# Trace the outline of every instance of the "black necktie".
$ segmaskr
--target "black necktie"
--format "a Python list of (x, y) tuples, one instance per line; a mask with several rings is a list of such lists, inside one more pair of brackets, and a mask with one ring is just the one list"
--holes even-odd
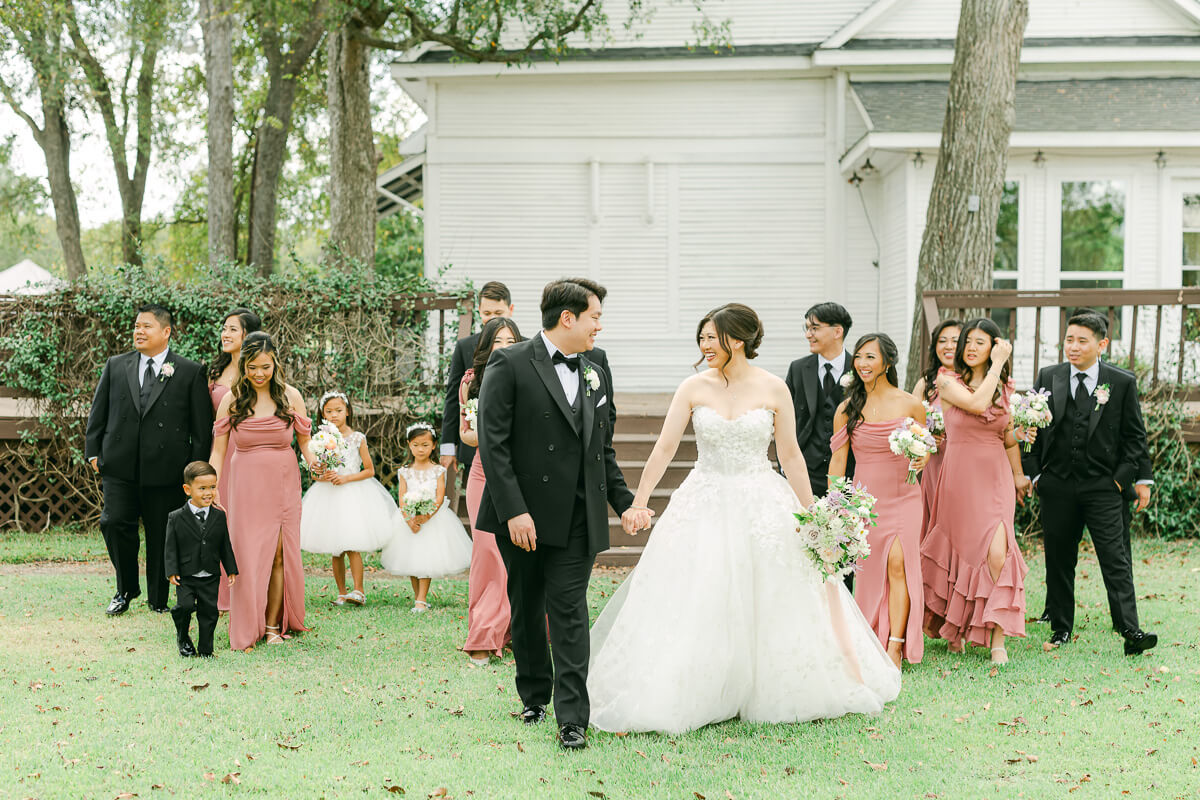
[(578, 370), (578, 358), (570, 358), (566, 356), (561, 352), (555, 352), (552, 358), (552, 361), (555, 365), (560, 364), (564, 364), (573, 372)]
[(1089, 403), (1089, 393), (1085, 385), (1086, 373), (1077, 373), (1076, 377), (1078, 382), (1074, 397), (1074, 401), (1077, 408), (1082, 409), (1086, 409)]
[(833, 368), (832, 365), (827, 363), (825, 365), (825, 373), (822, 385), (822, 389), (827, 403), (835, 401), (834, 395), (835, 391), (835, 383), (832, 372)]
[(140, 404), (143, 411), (146, 409), (155, 376), (153, 360), (149, 358), (145, 369), (139, 395)]
[(206, 519), (206, 512), (201, 511), (194, 512), (196, 518), (202, 527), (205, 523)]

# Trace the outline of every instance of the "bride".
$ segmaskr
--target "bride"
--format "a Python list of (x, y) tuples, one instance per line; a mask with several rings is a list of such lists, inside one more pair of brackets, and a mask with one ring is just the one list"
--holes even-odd
[[(790, 394), (782, 380), (750, 364), (763, 337), (757, 313), (742, 304), (727, 304), (709, 313), (698, 325), (697, 342), (708, 369), (684, 380), (673, 397), (662, 431), (643, 472), (634, 503), (643, 509), (674, 454), (691, 417), (699, 453), (694, 469), (674, 494), (636, 567), (610, 600), (592, 629), (588, 686), (592, 723), (601, 730), (683, 732), (735, 717), (757, 722), (792, 722), (878, 711), (900, 691), (900, 676), (840, 580), (824, 582), (801, 547), (793, 513), (812, 502), (807, 473), (796, 439)], [(772, 470), (767, 453), (773, 435), (786, 479)]]

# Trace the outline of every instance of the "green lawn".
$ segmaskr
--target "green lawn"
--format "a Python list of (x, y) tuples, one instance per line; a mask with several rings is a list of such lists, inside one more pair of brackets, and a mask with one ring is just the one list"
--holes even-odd
[[(284, 646), (231, 654), (221, 624), (215, 662), (177, 657), (169, 618), (151, 614), (140, 600), (122, 619), (102, 614), (112, 589), (106, 566), (23, 562), (103, 559), (103, 546), (94, 534), (1, 534), (0, 547), (0, 797), (183, 797), (249, 794), (280, 797), (400, 796), (412, 798), (733, 798), (1200, 797), (1200, 652), (1200, 543), (1136, 543), (1137, 577), (1144, 626), (1161, 634), (1161, 646), (1150, 655), (1127, 660), (1109, 626), (1098, 566), (1090, 553), (1080, 561), (1078, 641), (1054, 655), (1042, 652), (1046, 626), (1030, 625), (1030, 639), (1011, 645), (1012, 664), (996, 673), (981, 652), (951, 658), (942, 643), (930, 644), (924, 664), (906, 668), (902, 697), (877, 718), (857, 716), (816, 724), (754, 726), (733, 721), (679, 737), (595, 733), (587, 752), (566, 754), (556, 749), (551, 725), (527, 730), (509, 715), (520, 708), (512, 684), (512, 658), (474, 669), (457, 650), (465, 630), (465, 582), (435, 581), (431, 614), (412, 615), (408, 581), (370, 575), (368, 607), (330, 608), (331, 579), (308, 577), (308, 622), (314, 629)], [(621, 574), (598, 570), (591, 585), (592, 610), (599, 611)], [(1031, 612), (1042, 607), (1041, 556), (1029, 554)]]

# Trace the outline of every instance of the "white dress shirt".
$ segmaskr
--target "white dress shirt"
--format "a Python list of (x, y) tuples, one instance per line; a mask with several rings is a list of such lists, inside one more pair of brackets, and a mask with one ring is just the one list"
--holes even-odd
[[(566, 364), (554, 364), (556, 373), (559, 379), (569, 404), (573, 405), (578, 394), (580, 377), (578, 371), (572, 371)], [(542, 338), (551, 359), (560, 351), (546, 335), (543, 330), (539, 334)], [(565, 356), (569, 359), (578, 359), (578, 354)]]
[(1093, 395), (1098, 384), (1099, 372), (1099, 362), (1098, 360), (1085, 370), (1080, 370), (1073, 365), (1071, 366), (1070, 385), (1070, 390), (1072, 397), (1077, 390), (1078, 380), (1077, 376), (1081, 374), (1085, 375), (1084, 384), (1085, 388), (1089, 395)]
[[(187, 503), (189, 511), (194, 515), (199, 515), (202, 517), (201, 522), (202, 526), (206, 522), (207, 516), (211, 511), (209, 507), (199, 508), (192, 504), (190, 500)], [(199, 578), (204, 578), (211, 577), (212, 573), (202, 570), (192, 575), (192, 577)]]
[(147, 363), (152, 363), (155, 376), (157, 377), (161, 375), (162, 366), (169, 350), (165, 349), (158, 354), (153, 356), (148, 356), (144, 354), (139, 355), (138, 375), (139, 387), (143, 385)]
[(835, 383), (839, 382), (845, 370), (846, 353), (843, 349), (833, 360), (827, 359), (823, 356), (818, 354), (818, 381), (823, 382), (826, 374), (826, 365), (832, 365), (832, 377)]

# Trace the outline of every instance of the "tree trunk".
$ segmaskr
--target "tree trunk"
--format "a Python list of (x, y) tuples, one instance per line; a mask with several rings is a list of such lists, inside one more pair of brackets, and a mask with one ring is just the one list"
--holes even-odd
[(329, 252), (336, 264), (354, 260), (369, 265), (373, 264), (375, 241), (375, 192), (376, 160), (371, 118), (368, 48), (343, 28), (328, 36), (328, 105), (330, 129), (330, 206), (331, 222)]
[(274, 265), (275, 227), (278, 187), (286, 155), (286, 148), (298, 83), (324, 33), (325, 3), (313, 3), (307, 25), (289, 44), (288, 52), (284, 56), (282, 43), (276, 36), (264, 31), (264, 46), (267, 63), (269, 84), (263, 108), (263, 117), (257, 130), (253, 185), (251, 191), (248, 250), (250, 263), (264, 276), (271, 275)]
[(212, 266), (236, 261), (236, 213), (233, 177), (233, 131), (234, 117), (233, 92), (232, 23), (230, 0), (200, 0), (205, 56), (205, 72), (208, 100), (207, 116), (208, 188), (207, 222), (208, 226), (209, 262)]
[(948, 102), (919, 259), (913, 327), (907, 365), (907, 384), (911, 386), (919, 376), (929, 322), (922, 313), (921, 298), (925, 291), (943, 289), (990, 289), (994, 256), (995, 234), (1008, 158), (1008, 144), (1015, 116), (1014, 97), (1022, 43), (1029, 12), (1028, 0), (963, 0), (949, 85)]
[(63, 253), (68, 279), (78, 280), (86, 277), (86, 265), (81, 246), (81, 229), (76, 197), (70, 174), (70, 135), (66, 120), (64, 107), (61, 103), (49, 102), (43, 100), (44, 130), (35, 136), (45, 155), (48, 178), (55, 215), (56, 230)]

